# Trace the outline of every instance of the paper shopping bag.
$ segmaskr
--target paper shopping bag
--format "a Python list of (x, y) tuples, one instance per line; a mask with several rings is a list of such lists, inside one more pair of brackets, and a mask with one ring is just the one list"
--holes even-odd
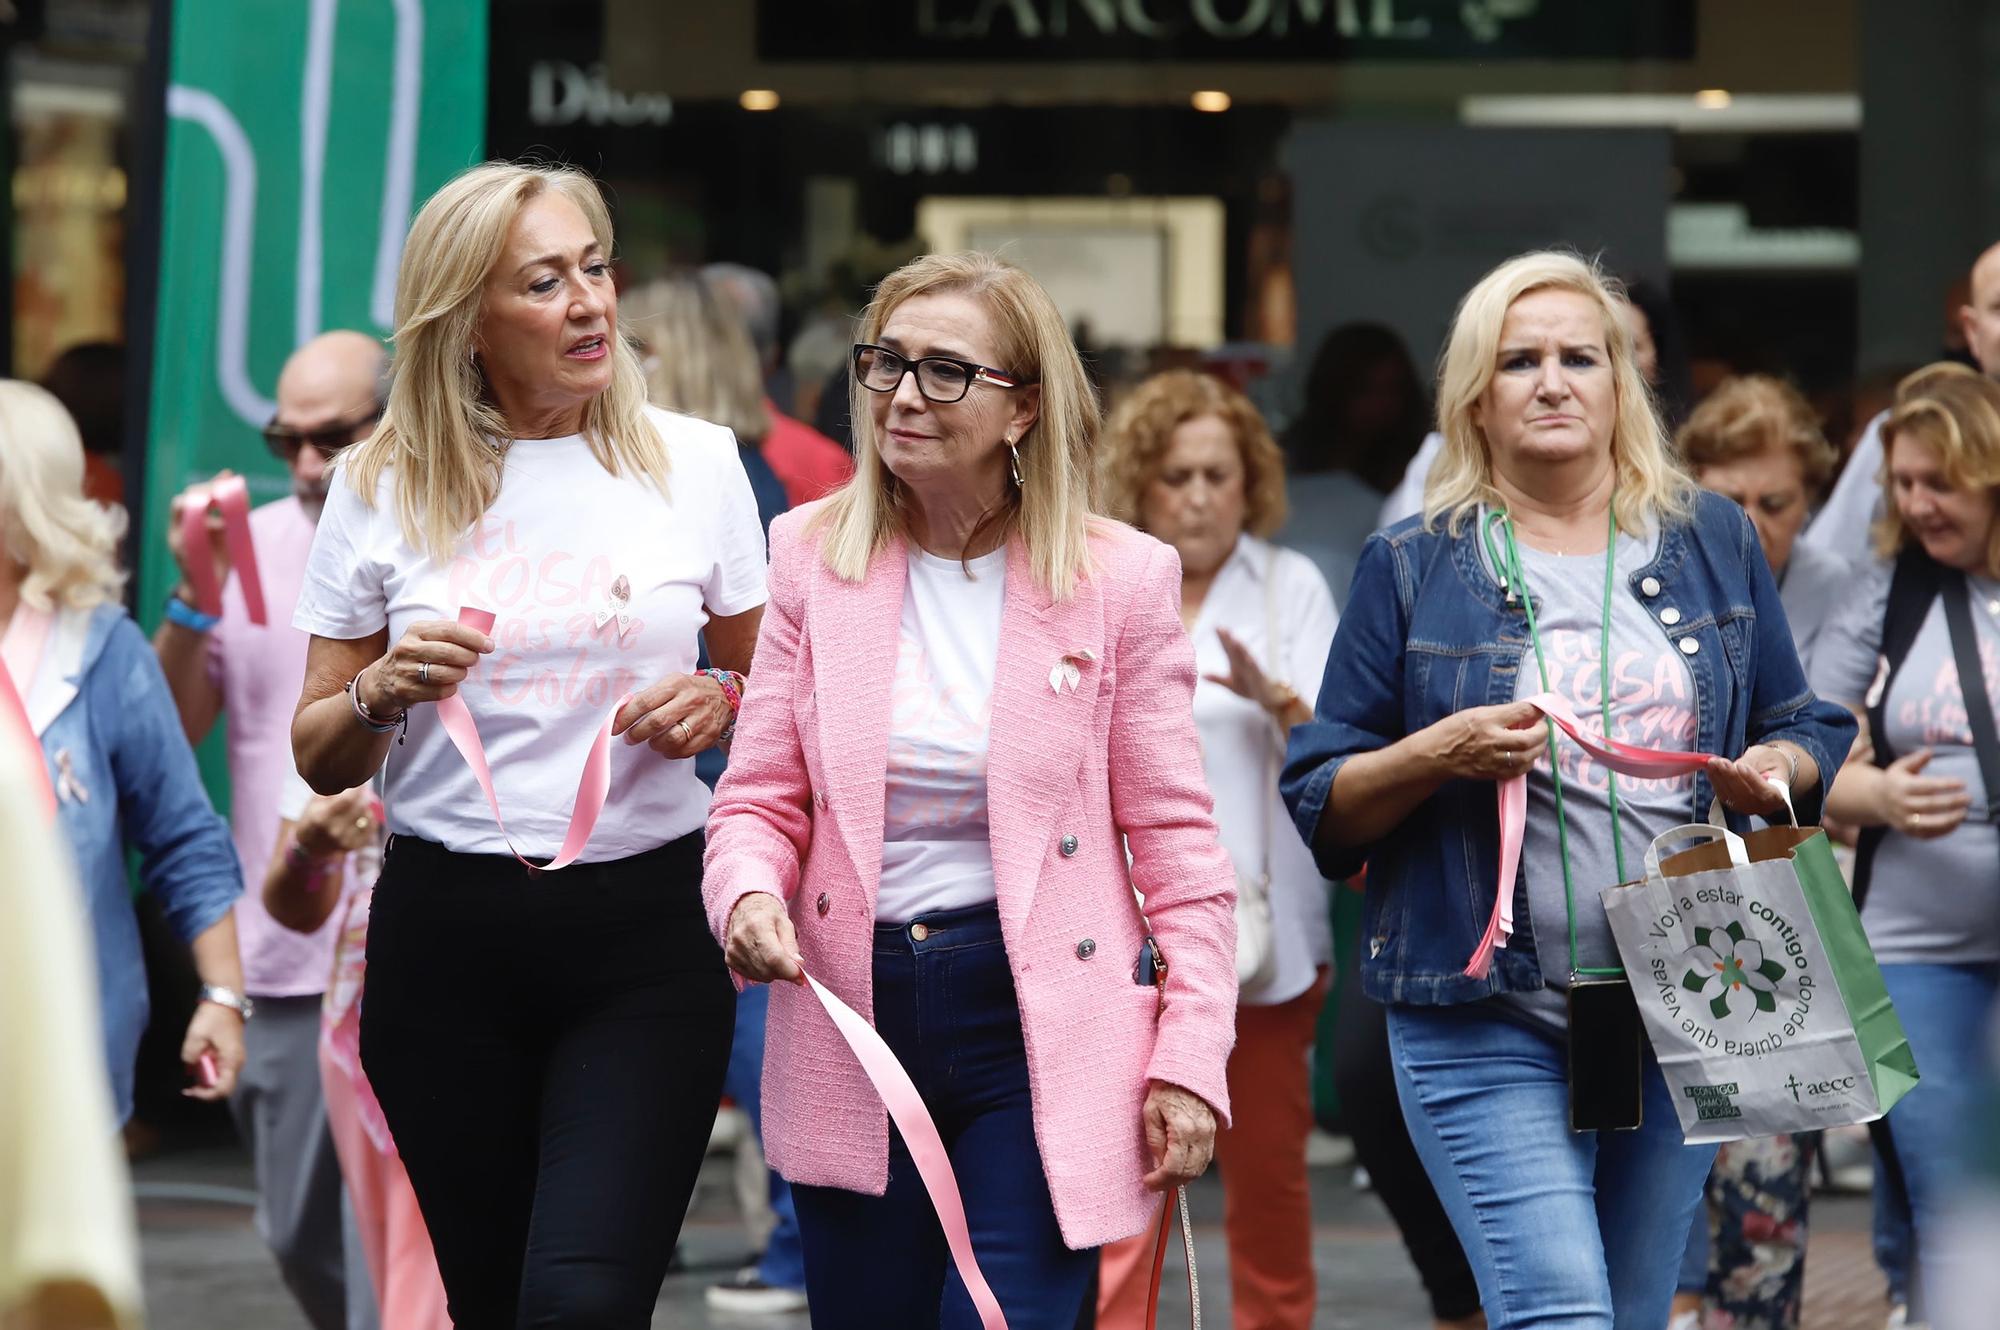
[[(1842, 875), (1822, 830), (1781, 825), (1738, 837), (1720, 826), (1692, 825), (1662, 835), (1647, 855), (1647, 880), (1602, 892), (1611, 927), (1688, 1143), (1720, 1142), (1871, 1121), (1884, 1115), (1918, 1080), (1917, 1068)], [(1709, 842), (1662, 859), (1663, 847), (1692, 837)]]

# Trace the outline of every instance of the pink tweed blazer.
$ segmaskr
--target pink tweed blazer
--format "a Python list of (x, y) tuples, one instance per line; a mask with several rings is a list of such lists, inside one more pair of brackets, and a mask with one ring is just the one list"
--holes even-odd
[[(1067, 602), (1053, 603), (1036, 585), (1020, 542), (1010, 547), (990, 735), (987, 796), (998, 907), (1021, 1010), (1037, 1138), (1061, 1233), (1074, 1250), (1138, 1233), (1158, 1211), (1159, 1199), (1140, 1184), (1152, 1165), (1141, 1122), (1149, 1079), (1195, 1092), (1227, 1123), (1226, 1065), (1235, 1029), (1234, 872), (1218, 841), (1191, 714), (1195, 660), (1178, 615), (1181, 567), (1172, 548), (1115, 522), (1093, 525), (1094, 572)], [(786, 900), (809, 969), (871, 1021), (874, 906), (881, 867), (891, 683), (908, 565), (902, 542), (883, 551), (859, 585), (836, 579), (804, 533), (816, 503), (773, 522), (768, 604), (729, 764), (710, 813), (703, 889), (711, 927), (720, 939), (741, 896), (763, 890)], [(763, 1121), (768, 1160), (790, 1180), (881, 1195), (887, 1178), (888, 1117), (865, 1075), (809, 990), (781, 983), (772, 992), (764, 1072)], [(1170, 966), (1165, 1008), (1132, 975), (1145, 932), (1134, 886)], [(1081, 684), (1058, 695), (1049, 674), (1066, 655), (1081, 664)]]

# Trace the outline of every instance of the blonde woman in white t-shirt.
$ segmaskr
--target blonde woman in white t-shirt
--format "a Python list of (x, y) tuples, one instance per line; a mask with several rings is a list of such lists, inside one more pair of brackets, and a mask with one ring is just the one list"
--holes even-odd
[[(1224, 1178), (1233, 1306), (1238, 1326), (1310, 1327), (1315, 1303), (1305, 1145), (1312, 1124), (1308, 1060), (1331, 966), (1328, 889), (1286, 813), (1277, 788), (1286, 732), (1312, 715), (1298, 691), (1318, 686), (1337, 623), (1333, 599), (1323, 576), (1307, 556), (1266, 541), (1285, 519), (1283, 458), (1255, 406), (1219, 379), (1184, 369), (1149, 378), (1126, 397), (1110, 419), (1098, 452), (1108, 509), (1175, 547), (1181, 562), (1181, 614), (1203, 675), (1192, 704), (1223, 843), (1237, 869), (1240, 995), (1228, 1072), (1236, 1119), (1215, 1143)], [(1108, 1246), (1100, 1286), (1098, 1325), (1109, 1330), (1139, 1326), (1145, 1303), (1144, 1243)]]
[[(708, 798), (690, 759), (727, 737), (762, 614), (765, 548), (749, 487), (728, 431), (646, 406), (641, 365), (619, 332), (609, 219), (598, 188), (580, 172), (494, 163), (464, 172), (429, 200), (414, 221), (400, 267), (392, 390), (380, 428), (343, 458), (319, 526), (294, 622), (313, 635), (293, 739), (300, 773), (322, 794), (361, 785), (385, 764), (390, 843), (371, 911), (361, 1055), (425, 1215), (455, 1324), (647, 1326), (706, 1143), (728, 1052), (735, 1004), (719, 948), (703, 924), (699, 866)], [(442, 698), (461, 702), (482, 740), (499, 817), (440, 717)], [(606, 721), (611, 735), (604, 809), (586, 835), (582, 775)], [(457, 622), (465, 607), (494, 613), (490, 633)], [(574, 861), (559, 875), (530, 868), (567, 848)], [(697, 635), (719, 669), (696, 673)]]

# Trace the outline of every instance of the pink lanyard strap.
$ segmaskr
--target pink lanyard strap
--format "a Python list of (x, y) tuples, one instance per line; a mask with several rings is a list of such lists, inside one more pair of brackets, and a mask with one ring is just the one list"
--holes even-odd
[[(1514, 929), (1514, 893), (1525, 833), (1527, 800), (1527, 773), (1498, 782), (1497, 795), (1500, 833), (1498, 886), (1491, 919), (1464, 972), (1470, 978), (1486, 978), (1496, 949), (1504, 949)], [(1557, 694), (1544, 693), (1526, 699), (1590, 756), (1615, 772), (1641, 779), (1671, 778), (1699, 772), (1713, 756), (1705, 753), (1652, 749), (1585, 732), (1569, 704)], [(1557, 757), (1551, 749), (1551, 763)]]
[(209, 553), (208, 514), (212, 509), (221, 515), (226, 549), (238, 577), (250, 621), (258, 626), (267, 624), (266, 608), (249, 522), (249, 500), (245, 479), (231, 475), (189, 492), (180, 514), (182, 549), (188, 580), (200, 612), (218, 617), (222, 614), (221, 589)]
[[(555, 871), (570, 865), (581, 854), (605, 805), (609, 787), (609, 753), (613, 721), (631, 694), (618, 698), (600, 726), (586, 759), (567, 832), (557, 856), (545, 865), (534, 864), (519, 853), (505, 826), (486, 754), (473, 717), (459, 692), (436, 702), (439, 723), (468, 764), (514, 857), (529, 868), (541, 871)], [(467, 605), (458, 613), (458, 622), (490, 636), (495, 623), (495, 613)]]
[(0, 729), (27, 754), (32, 754), (32, 761), (23, 764), (32, 769), (37, 800), (46, 819), (53, 821), (57, 806), (55, 791), (48, 778), (47, 767), (19, 686), (32, 689), (54, 616), (21, 602), (16, 608), (0, 647)]
[(900, 1133), (935, 1207), (954, 1262), (986, 1330), (1006, 1330), (1006, 1319), (977, 1263), (954, 1170), (938, 1130), (911, 1079), (894, 1054), (870, 1024), (808, 973), (807, 982), (864, 1070)]

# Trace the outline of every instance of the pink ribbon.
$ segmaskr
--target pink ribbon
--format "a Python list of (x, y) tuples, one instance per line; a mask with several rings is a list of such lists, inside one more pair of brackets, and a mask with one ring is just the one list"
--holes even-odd
[[(1525, 773), (1500, 782), (1497, 791), (1500, 833), (1498, 888), (1490, 922), (1463, 972), (1470, 978), (1486, 978), (1496, 949), (1504, 949), (1514, 929), (1514, 893), (1526, 823), (1527, 777)], [(1714, 756), (1706, 753), (1652, 749), (1585, 732), (1566, 699), (1548, 692), (1526, 699), (1584, 751), (1611, 770), (1640, 779), (1672, 778), (1699, 772)]]
[[(631, 694), (618, 698), (599, 728), (586, 759), (566, 836), (556, 857), (545, 865), (536, 865), (519, 853), (506, 829), (485, 751), (474, 720), (458, 692), (435, 703), (440, 724), (468, 764), (514, 857), (529, 868), (541, 871), (556, 871), (574, 862), (587, 843), (607, 799), (610, 779), (609, 754), (613, 721)], [(461, 608), (457, 622), (489, 636), (495, 624), (494, 612), (469, 606)]]
[(189, 584), (200, 612), (217, 617), (222, 613), (221, 590), (209, 552), (207, 521), (211, 509), (222, 517), (225, 546), (239, 579), (249, 619), (255, 625), (267, 624), (266, 608), (248, 519), (249, 505), (247, 485), (242, 477), (228, 476), (189, 491), (180, 509), (181, 545)]
[(935, 1207), (954, 1262), (986, 1330), (1006, 1330), (1006, 1319), (977, 1262), (954, 1170), (940, 1134), (911, 1079), (894, 1054), (870, 1024), (809, 974), (804, 977), (874, 1086), (900, 1133)]

